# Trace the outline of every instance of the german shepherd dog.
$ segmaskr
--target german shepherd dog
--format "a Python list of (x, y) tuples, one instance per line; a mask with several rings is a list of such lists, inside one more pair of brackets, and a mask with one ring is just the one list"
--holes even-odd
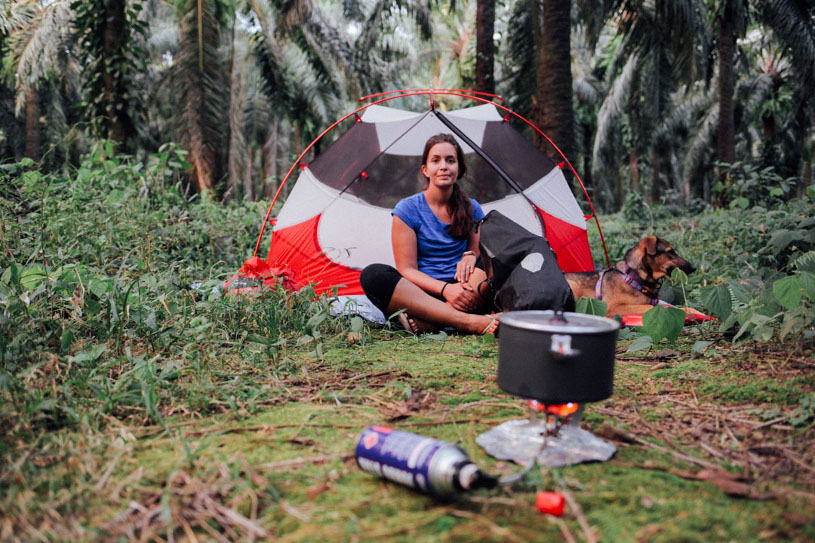
[(575, 300), (585, 297), (601, 299), (608, 304), (607, 316), (642, 314), (657, 304), (659, 300), (658, 295), (661, 281), (677, 268), (688, 274), (695, 271), (696, 267), (678, 255), (668, 242), (655, 236), (650, 236), (642, 239), (632, 248), (625, 253), (624, 259), (611, 268), (597, 272), (566, 273), (565, 276), (572, 290)]

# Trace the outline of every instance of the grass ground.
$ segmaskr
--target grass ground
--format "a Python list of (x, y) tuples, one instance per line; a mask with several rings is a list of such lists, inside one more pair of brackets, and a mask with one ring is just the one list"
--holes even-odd
[[(588, 407), (582, 425), (619, 447), (610, 462), (531, 472), (514, 487), (476, 492), (446, 504), (359, 471), (351, 456), (356, 437), (368, 424), (381, 423), (458, 443), (489, 473), (509, 474), (519, 467), (489, 458), (474, 441), (479, 434), (505, 421), (526, 416), (524, 404), (501, 391), (496, 384), (497, 342), (485, 338), (422, 336), (330, 316), (309, 292), (270, 292), (254, 302), (212, 294), (248, 255), (266, 208), (259, 203), (220, 205), (185, 198), (175, 180), (182, 175), (178, 149), (154, 156), (144, 165), (113, 154), (112, 145), (94, 150), (78, 170), (66, 176), (37, 172), (24, 165), (3, 165), (0, 176), (0, 541), (336, 541), (814, 541), (815, 533), (815, 359), (813, 355), (812, 232), (810, 200), (779, 204), (773, 209), (708, 210), (687, 218), (685, 209), (659, 208), (645, 216), (624, 212), (603, 223), (612, 260), (644, 234), (661, 233), (699, 268), (685, 286), (664, 285), (663, 295), (703, 308), (703, 288), (727, 285), (734, 316), (753, 327), (739, 342), (709, 324), (686, 329), (675, 344), (661, 343), (644, 350), (630, 349), (637, 336), (625, 331), (618, 345), (614, 395)], [(533, 503), (539, 490), (556, 490), (569, 499), (561, 519), (538, 514)], [(773, 301), (779, 274), (795, 274), (800, 285)], [(600, 263), (599, 235), (590, 231), (593, 252)]]
[[(287, 353), (296, 370), (280, 379), (237, 360), (225, 360), (214, 382), (244, 380), (256, 389), (271, 389), (262, 402), (240, 401), (202, 417), (181, 403), (162, 407), (167, 431), (142, 415), (110, 418), (102, 429), (63, 430), (31, 443), (18, 443), (2, 476), (7, 495), (0, 523), (0, 535), (7, 540), (131, 539), (324, 541), (328, 540), (467, 541), (591, 540), (614, 541), (807, 541), (815, 538), (815, 467), (812, 454), (815, 432), (784, 424), (800, 393), (815, 391), (812, 357), (778, 347), (734, 348), (724, 340), (696, 359), (681, 353), (695, 337), (689, 332), (676, 348), (633, 357), (620, 344), (613, 397), (588, 407), (583, 425), (619, 447), (611, 462), (534, 471), (515, 487), (481, 491), (446, 504), (360, 472), (350, 455), (357, 435), (367, 424), (382, 423), (461, 444), (484, 470), (511, 474), (517, 467), (489, 458), (474, 441), (478, 435), (502, 421), (525, 416), (524, 404), (502, 392), (495, 383), (497, 342), (475, 337), (414, 337), (402, 332), (374, 328), (357, 337), (325, 338), (330, 347), (321, 359), (308, 354), (306, 346)], [(569, 496), (567, 512), (561, 519), (537, 513), (533, 500), (538, 490), (556, 490)]]

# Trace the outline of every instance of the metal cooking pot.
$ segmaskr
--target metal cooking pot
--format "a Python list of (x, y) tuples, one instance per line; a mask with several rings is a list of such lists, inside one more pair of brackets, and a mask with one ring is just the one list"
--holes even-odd
[(548, 311), (513, 311), (500, 316), (498, 383), (501, 389), (511, 394), (553, 405), (571, 402), (592, 402), (608, 398), (612, 395), (614, 363), (618, 323), (611, 319), (583, 314)]

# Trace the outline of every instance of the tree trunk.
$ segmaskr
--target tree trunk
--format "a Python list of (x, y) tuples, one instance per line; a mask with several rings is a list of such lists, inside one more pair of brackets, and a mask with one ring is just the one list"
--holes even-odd
[(719, 77), (718, 81), (719, 119), (717, 149), (718, 160), (722, 162), (731, 163), (735, 162), (735, 133), (734, 110), (734, 92), (735, 78), (733, 65), (736, 49), (736, 31), (732, 4), (733, 0), (727, 0), (723, 14), (720, 20), (720, 32), (718, 48), (718, 63)]
[[(235, 52), (236, 28), (235, 20), (233, 18), (232, 31), (230, 73), (228, 133), (227, 165), (228, 179), (228, 185), (226, 201), (237, 197), (241, 191), (242, 180), (245, 163), (245, 144), (242, 131), (243, 121), (243, 106), (241, 98), (242, 92), (242, 80), (240, 72), (240, 64), (241, 60)], [(246, 200), (250, 199), (250, 195), (246, 193)]]
[[(544, 1), (543, 8), (543, 29), (537, 74), (538, 80), (537, 121), (540, 128), (561, 150), (567, 158), (572, 155), (574, 138), (574, 119), (572, 103), (572, 84), (570, 38), (571, 8), (572, 0)], [(562, 158), (555, 148), (544, 139), (537, 137), (536, 144), (540, 150), (557, 162), (561, 162)]]
[(253, 178), (253, 171), (254, 151), (253, 147), (250, 145), (245, 148), (246, 153), (245, 168), (243, 181), (244, 197), (245, 201), (255, 201), (255, 196)]
[(134, 129), (127, 110), (127, 84), (124, 78), (125, 70), (119, 66), (126, 62), (125, 53), (127, 46), (126, 0), (108, 0), (101, 3), (103, 7), (103, 50), (104, 60), (102, 64), (105, 68), (103, 73), (104, 99), (106, 114), (105, 120), (107, 137), (121, 144), (125, 144)]
[(631, 180), (631, 187), (632, 191), (636, 192), (640, 192), (640, 180), (639, 157), (637, 150), (633, 150), (629, 156), (629, 168)]
[(25, 156), (38, 163), (41, 156), (40, 116), (39, 95), (37, 89), (30, 85), (26, 92), (25, 112), (26, 116), (25, 135)]
[[(279, 120), (275, 119), (272, 123), (263, 147), (263, 164), (262, 195), (263, 199), (269, 199), (273, 196), (276, 189), (276, 185), (279, 181), (277, 174), (277, 137)], [(257, 194), (262, 194), (259, 190)]]
[(691, 178), (687, 175), (683, 175), (681, 182), (681, 187), (684, 204), (687, 205), (690, 203), (691, 197)]
[(661, 167), (660, 156), (659, 152), (654, 148), (652, 155), (652, 171), (651, 194), (650, 200), (652, 204), (656, 204), (660, 202), (661, 194), (660, 167)]
[(495, 94), (494, 69), (494, 38), (495, 0), (477, 0), (476, 25), (476, 42), (475, 91)]
[(193, 166), (192, 181), (200, 193), (212, 190), (220, 179), (223, 166), (221, 153), (229, 145), (224, 128), (228, 123), (224, 109), (217, 106), (229, 103), (229, 96), (223, 67), (219, 62), (215, 44), (220, 43), (220, 30), (219, 23), (212, 14), (213, 10), (208, 7), (209, 1), (200, 3), (195, 0), (187, 0), (184, 14), (180, 28), (179, 47), (172, 87), (175, 92), (179, 106), (175, 115), (180, 137)]

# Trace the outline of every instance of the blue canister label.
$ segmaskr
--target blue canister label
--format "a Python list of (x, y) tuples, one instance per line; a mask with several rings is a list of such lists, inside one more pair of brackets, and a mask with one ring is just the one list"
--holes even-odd
[(375, 425), (367, 428), (362, 432), (356, 447), (356, 459), (360, 469), (406, 486), (424, 491), (429, 491), (429, 468), (432, 458), (445, 443), (435, 439), (397, 430), (384, 426)]

